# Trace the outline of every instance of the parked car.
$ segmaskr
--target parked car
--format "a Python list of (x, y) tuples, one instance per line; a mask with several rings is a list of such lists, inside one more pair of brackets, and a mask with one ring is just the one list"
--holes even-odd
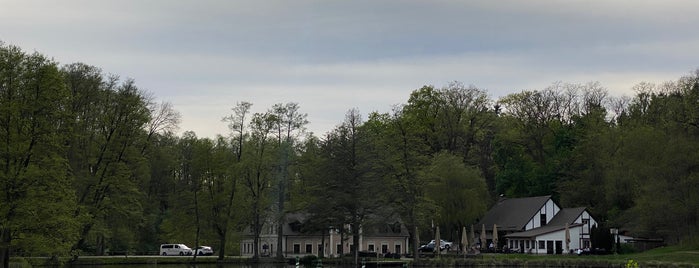
[(206, 255), (208, 256), (213, 255), (213, 249), (209, 246), (200, 246), (195, 249), (194, 254), (201, 256), (202, 255)]
[(365, 257), (376, 258), (378, 257), (378, 253), (377, 252), (369, 251), (359, 251), (359, 253), (358, 255), (360, 258)]
[[(426, 244), (419, 247), (417, 251), (424, 252), (431, 252), (435, 251), (435, 240), (431, 240), (430, 242)], [(443, 240), (440, 239), (440, 251), (446, 250), (449, 251), (453, 244), (454, 243)]]
[(192, 249), (183, 244), (162, 244), (160, 247), (160, 255), (164, 256), (171, 255), (180, 255), (178, 256), (192, 255), (193, 253)]
[(385, 258), (389, 259), (387, 258), (399, 259), (401, 258), (401, 254), (397, 253), (391, 253), (389, 252), (384, 254), (384, 258)]

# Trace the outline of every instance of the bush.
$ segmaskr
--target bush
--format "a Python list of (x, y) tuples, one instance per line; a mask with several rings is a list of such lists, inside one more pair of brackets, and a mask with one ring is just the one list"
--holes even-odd
[(315, 264), (316, 260), (317, 262), (318, 257), (314, 255), (308, 255), (301, 257), (299, 261), (301, 264), (308, 265)]
[(9, 264), (9, 268), (31, 268), (32, 266), (26, 259), (22, 258), (11, 258)]
[(629, 254), (638, 252), (638, 250), (636, 248), (629, 244), (623, 243), (625, 244), (620, 244), (619, 253), (622, 254)]

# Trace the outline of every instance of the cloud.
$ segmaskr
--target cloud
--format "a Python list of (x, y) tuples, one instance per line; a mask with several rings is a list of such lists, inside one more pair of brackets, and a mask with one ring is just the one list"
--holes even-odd
[(632, 94), (630, 87), (641, 81), (661, 82), (674, 79), (697, 67), (699, 40), (692, 32), (699, 20), (693, 13), (699, 9), (699, 2), (677, 0), (661, 1), (555, 1), (551, 0), (453, 1), (448, 0), (328, 1), (301, 0), (297, 1), (174, 1), (164, 0), (86, 1), (2, 0), (0, 12), (0, 36), (6, 43), (18, 45), (28, 51), (36, 50), (62, 63), (83, 62), (102, 68), (104, 72), (134, 78), (138, 86), (152, 92), (159, 99), (172, 102), (183, 115), (182, 130), (195, 130), (201, 137), (226, 133), (225, 124), (219, 121), (237, 101), (252, 101), (259, 112), (278, 102), (298, 102), (309, 117), (312, 131), (322, 134), (341, 122), (348, 108), (358, 108), (365, 114), (373, 111), (388, 112), (394, 104), (405, 103), (411, 91), (426, 85), (443, 86), (454, 80), (484, 88), (494, 98), (526, 89), (542, 89), (556, 81), (576, 83), (599, 81), (614, 94)]

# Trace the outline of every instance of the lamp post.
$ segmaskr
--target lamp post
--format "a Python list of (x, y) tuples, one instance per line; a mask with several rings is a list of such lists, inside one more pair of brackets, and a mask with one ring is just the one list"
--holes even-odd
[[(333, 246), (333, 226), (330, 226), (328, 227), (329, 231), (328, 230), (329, 238), (329, 242), (328, 249), (329, 247), (328, 254), (329, 257), (333, 257), (333, 252), (332, 254)], [(324, 249), (324, 253), (325, 251), (325, 247), (324, 247), (323, 251)]]
[(614, 252), (618, 254), (619, 252), (619, 238), (618, 234), (619, 230), (618, 228), (610, 228), (610, 232), (613, 236), (614, 242)]

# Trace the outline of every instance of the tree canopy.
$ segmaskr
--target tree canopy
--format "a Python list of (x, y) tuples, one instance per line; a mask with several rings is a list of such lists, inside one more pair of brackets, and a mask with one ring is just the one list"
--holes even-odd
[(637, 95), (613, 97), (597, 82), (582, 84), (557, 82), (546, 88), (513, 93), (496, 100), (489, 98), (486, 90), (454, 81), (441, 88), (429, 85), (416, 89), (389, 113), (368, 112), (349, 109), (343, 122), (320, 137), (305, 133), (306, 115), (297, 103), (278, 103), (263, 113), (251, 113), (252, 102), (233, 102), (231, 115), (222, 119), (231, 131), (213, 138), (202, 138), (191, 132), (176, 134), (179, 114), (170, 103), (158, 103), (132, 80), (104, 74), (101, 69), (80, 62), (61, 66), (43, 55), (0, 43), (0, 207), (0, 257), (7, 268), (10, 256), (59, 256), (118, 252), (149, 253), (165, 242), (184, 242), (191, 245), (216, 244), (220, 257), (238, 254), (239, 238), (249, 231), (255, 238), (255, 257), (264, 224), (280, 230), (285, 213), (306, 212), (312, 219), (307, 226), (311, 231), (324, 232), (332, 225), (357, 244), (361, 228), (377, 221), (400, 218), (410, 232), (413, 250), (432, 234), (430, 230), (435, 223), (447, 240), (459, 240), (461, 227), (475, 223), (500, 195), (515, 197), (551, 195), (563, 206), (586, 206), (603, 225), (619, 227), (639, 236), (664, 238), (668, 243), (696, 242), (699, 217), (699, 70), (663, 85), (643, 82), (634, 87)]

